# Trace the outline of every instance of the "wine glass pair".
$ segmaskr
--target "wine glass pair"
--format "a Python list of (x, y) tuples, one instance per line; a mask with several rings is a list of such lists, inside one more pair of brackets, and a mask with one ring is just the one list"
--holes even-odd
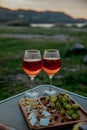
[(59, 71), (61, 66), (60, 55), (59, 50), (53, 49), (47, 49), (44, 51), (43, 58), (42, 60), (41, 55), (41, 54), (39, 50), (25, 50), (23, 61), (23, 70), (24, 70), (26, 74), (28, 74), (31, 80), (31, 88), (30, 90), (26, 92), (25, 96), (32, 97), (30, 98), (38, 97), (39, 95), (39, 93), (34, 91), (33, 90), (32, 84), (34, 80), (35, 77), (39, 74), (41, 70), (43, 70), (48, 74), (50, 81), (49, 89), (44, 91), (46, 93), (49, 95), (55, 94), (57, 92), (55, 91), (50, 89), (50, 87), (52, 84), (52, 79), (55, 74)]

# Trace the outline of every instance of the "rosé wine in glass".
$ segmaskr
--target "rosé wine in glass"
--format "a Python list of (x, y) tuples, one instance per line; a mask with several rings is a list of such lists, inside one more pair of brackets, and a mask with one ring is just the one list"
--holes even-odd
[[(61, 63), (59, 50), (53, 49), (48, 49), (44, 51), (43, 60), (43, 67), (42, 67), (44, 71), (48, 74), (50, 80), (50, 84), (51, 86), (52, 84), (52, 79), (55, 74), (59, 71), (61, 67)], [(45, 90), (46, 93), (50, 95), (53, 94), (57, 93), (56, 92), (56, 91), (50, 89), (50, 87), (49, 85), (49, 90)]]
[(60, 69), (61, 67), (61, 63), (60, 59), (56, 58), (52, 58), (54, 59), (50, 58), (45, 59), (47, 58), (43, 59), (43, 70), (49, 75), (53, 75), (57, 73)]
[(41, 71), (42, 65), (42, 60), (37, 59), (35, 60), (24, 60), (23, 63), (23, 69), (25, 72), (27, 74), (31, 77), (36, 77), (37, 74)]
[(32, 84), (34, 79), (37, 75), (38, 74), (39, 74), (42, 69), (42, 62), (41, 55), (39, 50), (25, 50), (25, 52), (23, 60), (23, 69), (26, 74), (30, 77), (31, 81), (31, 91), (28, 91), (25, 95), (29, 97), (34, 98), (38, 96), (40, 94), (38, 93), (33, 91)]

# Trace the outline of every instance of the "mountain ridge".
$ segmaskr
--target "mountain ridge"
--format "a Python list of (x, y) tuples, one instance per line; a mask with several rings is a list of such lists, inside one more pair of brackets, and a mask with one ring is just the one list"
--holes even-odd
[(5, 23), (11, 22), (17, 20), (23, 20), (28, 23), (87, 23), (87, 19), (82, 18), (76, 19), (67, 14), (63, 12), (47, 11), (41, 11), (41, 12), (33, 10), (24, 10), (20, 9), (16, 10), (12, 10), (5, 8), (0, 7), (0, 24)]

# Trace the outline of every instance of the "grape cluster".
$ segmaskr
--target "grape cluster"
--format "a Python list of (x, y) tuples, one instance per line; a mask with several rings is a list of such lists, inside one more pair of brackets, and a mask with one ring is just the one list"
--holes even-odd
[(71, 119), (76, 120), (80, 118), (80, 116), (79, 109), (77, 108), (79, 108), (78, 105), (79, 104), (74, 103), (70, 97), (64, 92), (60, 93), (62, 94), (56, 95), (48, 96), (45, 98), (45, 102), (50, 105), (48, 105), (51, 109), (55, 109), (60, 112), (60, 114), (64, 115), (68, 118), (67, 119), (73, 120)]

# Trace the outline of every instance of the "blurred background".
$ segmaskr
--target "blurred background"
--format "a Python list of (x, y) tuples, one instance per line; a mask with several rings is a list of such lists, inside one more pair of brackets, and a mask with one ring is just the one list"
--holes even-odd
[[(53, 85), (87, 97), (87, 1), (85, 0), (29, 0), (0, 0), (0, 100), (2, 100), (12, 96), (29, 89), (30, 87), (30, 82), (29, 78), (24, 72), (22, 68), (23, 57), (25, 49), (38, 49), (40, 50), (42, 55), (43, 55), (44, 49), (59, 49), (60, 51), (61, 60), (62, 64), (61, 70), (53, 77)], [(49, 79), (47, 75), (42, 71), (35, 79), (34, 83), (34, 87), (43, 84), (49, 84)]]

